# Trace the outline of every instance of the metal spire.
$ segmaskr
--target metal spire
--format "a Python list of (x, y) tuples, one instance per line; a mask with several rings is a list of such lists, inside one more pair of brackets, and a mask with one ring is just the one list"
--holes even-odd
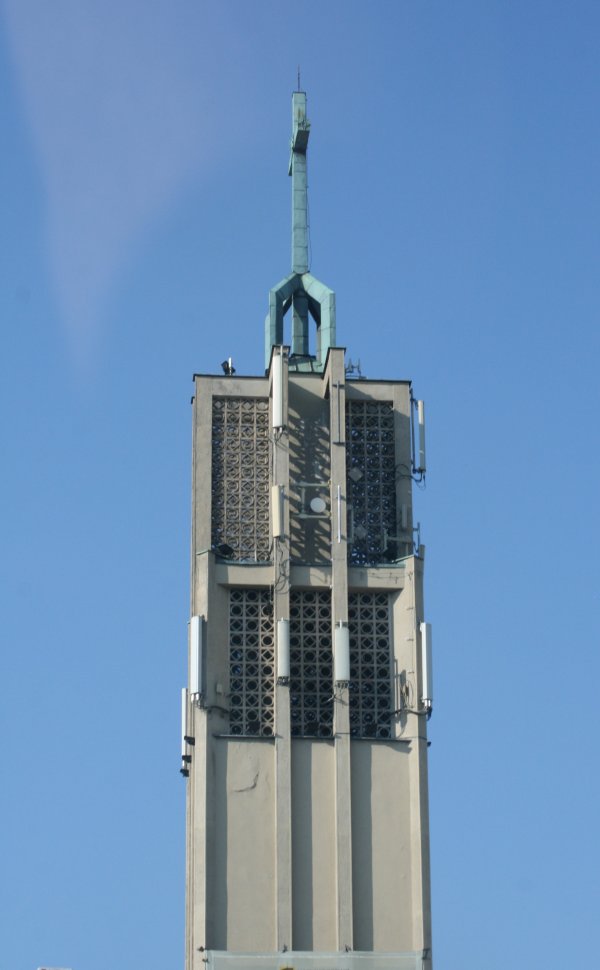
[(308, 271), (308, 216), (307, 193), (307, 159), (306, 155), (310, 128), (310, 124), (306, 117), (306, 92), (297, 91), (293, 93), (292, 106), (292, 118), (293, 124), (289, 173), (292, 177), (292, 271), (301, 274)]
[[(288, 173), (292, 178), (292, 273), (271, 289), (269, 296), (269, 311), (265, 323), (265, 367), (268, 371), (273, 346), (284, 344), (283, 319), (286, 312), (292, 308), (292, 331), (290, 367), (296, 370), (323, 372), (329, 347), (335, 346), (335, 295), (333, 291), (311, 275), (309, 271), (309, 243), (307, 187), (307, 150), (310, 128), (306, 115), (306, 93), (299, 90), (292, 94), (292, 128), (291, 149)], [(316, 353), (311, 354), (309, 347), (309, 314), (316, 324)]]
[[(292, 104), (292, 133), (289, 172), (292, 178), (292, 272), (301, 275), (309, 271), (308, 240), (307, 156), (307, 151), (310, 126), (306, 116), (306, 92), (298, 91), (293, 93)], [(304, 356), (309, 354), (308, 313), (308, 302), (304, 292), (297, 292), (293, 298), (292, 343), (292, 354)]]

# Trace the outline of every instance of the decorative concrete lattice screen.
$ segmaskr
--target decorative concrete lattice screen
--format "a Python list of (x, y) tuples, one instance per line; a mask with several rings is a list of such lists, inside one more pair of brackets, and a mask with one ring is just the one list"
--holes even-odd
[(385, 533), (393, 537), (397, 536), (394, 430), (394, 415), (392, 402), (348, 400), (346, 409), (347, 481), (349, 508), (350, 543), (348, 556), (350, 564), (373, 564), (390, 557), (390, 542), (386, 541)]
[(292, 736), (332, 737), (333, 723), (332, 617), (331, 606), (331, 594), (329, 590), (292, 590), (290, 594), (290, 699)]
[[(309, 399), (312, 413), (306, 414), (306, 402), (302, 401), (303, 409), (301, 413), (292, 393), (288, 412), (290, 485), (289, 501), (290, 517), (290, 556), (294, 562), (329, 564), (331, 558), (330, 482), (329, 401)], [(310, 515), (310, 501), (315, 498), (323, 499), (326, 503), (326, 513), (322, 516)], [(302, 486), (302, 482), (311, 484)]]
[(270, 589), (244, 589), (230, 589), (229, 600), (230, 723), (230, 733), (234, 735), (249, 735), (272, 736), (274, 732), (274, 707), (275, 657), (272, 595)]
[(390, 602), (388, 593), (365, 592), (349, 594), (349, 610), (350, 656), (351, 672), (350, 716), (351, 736), (389, 738), (391, 733), (392, 692), (390, 627)]
[(269, 518), (269, 422), (268, 401), (264, 399), (214, 397), (212, 412), (212, 540), (214, 548), (230, 547), (223, 552), (229, 558), (239, 560), (268, 561), (270, 553)]

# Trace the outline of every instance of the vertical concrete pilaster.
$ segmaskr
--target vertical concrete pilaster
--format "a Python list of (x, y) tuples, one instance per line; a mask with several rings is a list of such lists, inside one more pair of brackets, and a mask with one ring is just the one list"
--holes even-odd
[(194, 733), (195, 741), (188, 785), (188, 795), (190, 807), (189, 827), (190, 851), (188, 866), (188, 930), (186, 936), (186, 970), (204, 970), (201, 948), (205, 948), (209, 937), (207, 922), (208, 884), (208, 867), (207, 848), (210, 828), (207, 800), (208, 779), (207, 774), (207, 733), (208, 719), (206, 711), (193, 707), (191, 717), (191, 728)]
[[(330, 349), (326, 379), (330, 405), (331, 525), (332, 603), (332, 640), (337, 623), (348, 623), (347, 522), (346, 485), (345, 410), (345, 370), (343, 349)], [(334, 722), (336, 787), (335, 792), (337, 879), (337, 941), (339, 950), (353, 947), (351, 768), (350, 749), (349, 690), (346, 685), (335, 685), (334, 693), (335, 699)]]
[[(211, 816), (209, 809), (207, 793), (210, 786), (208, 754), (208, 714), (205, 708), (189, 703), (189, 731), (195, 742), (191, 749), (192, 757), (187, 788), (189, 854), (186, 873), (187, 885), (187, 909), (188, 929), (186, 935), (186, 970), (203, 970), (202, 955), (200, 948), (206, 947), (209, 937), (208, 916), (208, 884), (210, 868), (208, 853), (211, 836), (210, 832)], [(191, 613), (207, 617), (206, 630), (210, 636), (210, 618), (209, 606), (212, 599), (211, 589), (214, 584), (214, 555), (204, 550), (193, 551)]]
[[(192, 759), (186, 793), (186, 951), (185, 960), (186, 970), (200, 970), (198, 947), (206, 946), (207, 880), (206, 838), (207, 834), (207, 713), (190, 704), (189, 711), (189, 729), (196, 742), (192, 750)], [(200, 484), (210, 480), (211, 461), (211, 427), (210, 392), (196, 380), (192, 414), (192, 507), (190, 615), (207, 615), (208, 591), (210, 532), (210, 518), (205, 515), (196, 499)], [(188, 645), (188, 684), (190, 658)]]
[[(427, 718), (424, 710), (420, 710), (418, 714), (412, 715), (415, 722), (414, 734), (416, 738), (411, 756), (411, 828), (412, 850), (414, 861), (412, 868), (413, 884), (413, 928), (415, 949), (422, 949), (424, 953), (431, 953), (431, 911), (430, 886), (429, 829), (428, 783), (427, 762)], [(420, 622), (424, 620), (423, 582), (425, 547), (421, 546), (421, 556), (413, 559), (414, 568), (412, 577), (416, 684), (418, 696), (417, 707), (421, 708), (420, 699), (423, 688), (423, 672), (422, 668)]]
[[(276, 830), (275, 834), (276, 880), (276, 949), (280, 951), (292, 946), (292, 875), (291, 806), (291, 742), (289, 685), (278, 684), (275, 693), (275, 753), (276, 765), (275, 808)], [(272, 467), (271, 484), (283, 490), (283, 534), (273, 538), (273, 601), (275, 638), (277, 638), (277, 620), (289, 618), (289, 586), (290, 564), (289, 527), (289, 440), (287, 428), (288, 402), (288, 356), (286, 347), (275, 347), (273, 353), (282, 356), (283, 429), (272, 429)], [(271, 368), (270, 397), (273, 408), (273, 368)]]

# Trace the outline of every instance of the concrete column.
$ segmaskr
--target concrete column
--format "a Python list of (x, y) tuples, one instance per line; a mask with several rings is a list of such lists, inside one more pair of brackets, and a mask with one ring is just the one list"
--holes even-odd
[[(411, 782), (410, 789), (410, 806), (412, 853), (413, 862), (412, 869), (413, 918), (414, 948), (431, 954), (431, 911), (430, 888), (429, 826), (427, 752), (427, 719), (424, 711), (412, 715), (414, 726), (411, 733), (417, 739), (413, 744), (410, 761)], [(415, 557), (412, 561), (414, 565), (411, 578), (413, 601), (415, 664), (417, 691), (417, 704), (419, 708), (423, 682), (422, 675), (420, 622), (424, 621), (423, 582), (425, 547), (421, 546), (421, 558)]]
[[(195, 742), (190, 749), (192, 759), (189, 767), (190, 773), (187, 785), (187, 799), (188, 813), (187, 826), (188, 854), (186, 870), (187, 896), (186, 970), (204, 970), (200, 948), (210, 945), (208, 923), (210, 863), (208, 855), (211, 819), (207, 796), (210, 785), (208, 751), (208, 714), (205, 708), (190, 703), (188, 729)], [(207, 619), (207, 630), (210, 637), (210, 617), (211, 588), (214, 584), (214, 555), (204, 550), (194, 552), (192, 569), (192, 592), (191, 615), (204, 615)], [(188, 657), (188, 684), (189, 680), (189, 661)]]
[(206, 711), (193, 707), (190, 720), (190, 726), (195, 739), (188, 783), (188, 853), (186, 876), (188, 881), (187, 898), (186, 963), (186, 970), (204, 970), (200, 948), (206, 948), (208, 939), (207, 913), (208, 899), (208, 887), (207, 872), (208, 868), (207, 843), (209, 836), (209, 817), (207, 802), (207, 735), (208, 717)]
[[(276, 949), (280, 951), (292, 946), (292, 886), (291, 799), (291, 740), (289, 686), (278, 684), (275, 693), (275, 760), (276, 788), (275, 792), (276, 846)], [(277, 638), (277, 620), (289, 618), (289, 586), (290, 564), (289, 529), (289, 440), (287, 428), (288, 418), (288, 347), (275, 347), (273, 353), (282, 355), (283, 428), (272, 430), (272, 471), (271, 484), (283, 489), (283, 528), (281, 536), (273, 538), (273, 587), (274, 631)], [(273, 406), (273, 367), (271, 367), (270, 397)]]
[[(326, 378), (330, 404), (330, 447), (331, 493), (332, 632), (333, 641), (335, 625), (348, 622), (347, 522), (346, 489), (345, 404), (345, 370), (343, 349), (330, 349)], [(352, 949), (353, 945), (351, 771), (350, 752), (349, 688), (345, 685), (335, 685), (334, 693), (335, 699), (334, 720), (336, 788), (335, 792), (337, 877), (337, 938), (338, 950)]]
[[(186, 970), (200, 970), (198, 946), (206, 946), (207, 893), (206, 888), (206, 839), (207, 805), (206, 751), (207, 713), (192, 706), (189, 711), (189, 730), (196, 742), (193, 748), (186, 794)], [(196, 499), (198, 488), (203, 481), (210, 480), (211, 462), (206, 457), (211, 455), (211, 394), (206, 384), (196, 380), (195, 395), (193, 400), (192, 453), (192, 518), (190, 615), (206, 614), (209, 559), (210, 553), (198, 554), (210, 547), (210, 516), (206, 516)], [(188, 654), (188, 684), (189, 680), (189, 658)]]

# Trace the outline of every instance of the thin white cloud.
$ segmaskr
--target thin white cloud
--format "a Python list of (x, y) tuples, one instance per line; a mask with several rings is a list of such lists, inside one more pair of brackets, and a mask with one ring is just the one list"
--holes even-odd
[[(209, 5), (145, 0), (3, 0), (5, 23), (46, 196), (46, 227), (49, 265), (56, 290), (59, 309), (77, 352), (87, 352), (100, 319), (102, 303), (131, 245), (145, 227), (193, 177), (201, 176), (214, 161), (224, 138), (232, 129), (231, 118), (225, 127), (221, 120), (224, 92), (222, 51), (231, 52), (235, 39), (220, 8), (212, 17)], [(210, 80), (215, 77), (221, 78), (218, 99)]]

